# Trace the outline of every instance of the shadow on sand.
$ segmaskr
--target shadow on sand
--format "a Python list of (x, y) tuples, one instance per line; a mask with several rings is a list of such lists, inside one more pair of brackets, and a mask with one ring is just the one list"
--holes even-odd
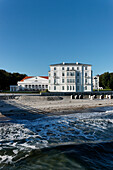
[(39, 118), (47, 117), (50, 114), (45, 112), (45, 111), (33, 108), (28, 106), (24, 106), (20, 104), (15, 103), (14, 105), (14, 100), (16, 100), (15, 98), (12, 103), (10, 100), (10, 104), (6, 101), (8, 100), (0, 100), (0, 123), (7, 123), (11, 122), (14, 123), (12, 122), (16, 123), (17, 122), (21, 124), (21, 121), (23, 125), (22, 119), (23, 120), (27, 120), (31, 121), (35, 120)]

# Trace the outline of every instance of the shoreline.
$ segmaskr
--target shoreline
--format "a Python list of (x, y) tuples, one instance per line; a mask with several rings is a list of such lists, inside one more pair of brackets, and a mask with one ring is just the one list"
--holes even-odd
[(113, 107), (113, 99), (102, 99), (104, 100), (96, 99), (92, 100), (88, 99), (76, 99), (71, 100), (69, 96), (57, 97), (59, 96), (50, 98), (42, 96), (21, 96), (15, 99), (1, 100), (0, 101), (0, 121), (21, 119), (28, 119), (33, 120), (44, 116), (57, 116), (71, 114), (77, 113), (96, 112), (104, 112), (107, 108), (108, 107)]

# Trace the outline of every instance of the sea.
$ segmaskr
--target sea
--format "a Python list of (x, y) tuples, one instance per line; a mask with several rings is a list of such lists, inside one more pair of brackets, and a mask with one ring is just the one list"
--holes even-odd
[(55, 116), (47, 116), (38, 118), (34, 120), (25, 120), (19, 119), (4, 121), (6, 122), (1, 121), (0, 124), (0, 169), (7, 170), (69, 170), (98, 170), (113, 170), (113, 107), (106, 107), (99, 111), (79, 113), (79, 111), (75, 113), (71, 114)]

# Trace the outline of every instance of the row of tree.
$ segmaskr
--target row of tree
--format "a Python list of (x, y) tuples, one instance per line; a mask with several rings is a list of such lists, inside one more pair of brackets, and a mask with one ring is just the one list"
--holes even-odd
[(100, 75), (99, 78), (99, 86), (104, 88), (105, 89), (112, 89), (113, 91), (113, 73), (105, 72), (105, 73)]
[(26, 75), (26, 74), (12, 73), (10, 73), (4, 70), (0, 70), (0, 90), (9, 90), (10, 85), (16, 85), (18, 81), (19, 81), (25, 77)]

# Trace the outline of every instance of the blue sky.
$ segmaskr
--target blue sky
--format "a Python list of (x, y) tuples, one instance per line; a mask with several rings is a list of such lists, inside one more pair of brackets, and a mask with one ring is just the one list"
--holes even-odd
[(113, 0), (0, 0), (0, 69), (4, 69), (10, 72), (15, 72), (24, 73), (28, 75), (48, 75), (49, 65), (62, 62), (78, 62), (85, 63), (94, 65), (92, 67), (94, 75), (102, 73), (108, 71), (113, 73)]

